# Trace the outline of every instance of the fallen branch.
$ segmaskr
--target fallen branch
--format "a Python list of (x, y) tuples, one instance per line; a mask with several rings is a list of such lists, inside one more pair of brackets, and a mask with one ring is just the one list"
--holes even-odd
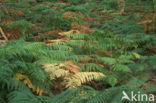
[(3, 38), (7, 41), (8, 41), (8, 39), (4, 33), (1, 27), (0, 28), (0, 33), (1, 33)]

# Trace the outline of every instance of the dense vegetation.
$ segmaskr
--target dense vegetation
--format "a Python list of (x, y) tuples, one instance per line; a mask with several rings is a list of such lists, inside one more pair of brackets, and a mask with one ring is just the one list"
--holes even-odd
[(153, 103), (151, 102), (133, 102), (126, 100), (121, 101), (122, 95), (123, 97), (122, 90), (129, 94), (131, 91), (149, 94), (156, 94), (156, 11), (156, 0), (0, 0), (0, 79), (0, 103)]

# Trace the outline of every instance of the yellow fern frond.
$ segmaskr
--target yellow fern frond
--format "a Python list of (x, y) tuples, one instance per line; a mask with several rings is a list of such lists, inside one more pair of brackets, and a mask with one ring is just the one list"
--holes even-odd
[(28, 76), (18, 73), (15, 75), (15, 79), (18, 80), (24, 81), (22, 82), (29, 87), (31, 89), (32, 89), (33, 92), (35, 92), (41, 96), (44, 90), (43, 89), (39, 90), (38, 86), (36, 90), (35, 86), (33, 86), (33, 85), (28, 77)]
[(42, 67), (44, 68), (46, 72), (50, 72), (50, 80), (54, 80), (53, 79), (61, 77), (66, 76), (70, 73), (69, 72), (63, 69), (59, 69), (66, 65), (62, 64), (47, 64)]
[(69, 31), (65, 32), (61, 32), (58, 34), (64, 36), (77, 33), (80, 33), (80, 31), (76, 30), (71, 30)]
[(104, 77), (106, 76), (102, 73), (98, 72), (75, 72), (75, 74), (69, 72), (69, 71), (62, 69), (60, 69), (64, 67), (64, 65), (62, 64), (47, 64), (42, 67), (46, 70), (44, 71), (50, 72), (50, 80), (52, 80), (56, 78), (63, 77), (64, 77), (64, 79), (62, 83), (62, 86), (63, 84), (66, 88), (70, 88), (80, 86), (84, 83), (89, 82), (87, 81), (98, 80), (101, 78), (99, 77)]
[(52, 80), (56, 78), (63, 77), (68, 75), (68, 71), (61, 69), (57, 69), (59, 70), (54, 70), (50, 75), (50, 80)]
[(53, 69), (58, 69), (63, 67), (64, 66), (66, 65), (62, 64), (52, 63), (54, 64), (43, 64), (43, 67), (46, 72), (53, 72), (55, 70)]
[(68, 77), (66, 78), (64, 84), (65, 82), (66, 87), (69, 88), (80, 86), (83, 84), (81, 83), (84, 83), (88, 81), (97, 80), (101, 77), (105, 77), (106, 76), (102, 73), (96, 72), (82, 72), (78, 73), (74, 75), (72, 76), (74, 77)]
[(138, 59), (142, 56), (137, 53), (133, 53), (134, 56)]
[(67, 39), (68, 40), (64, 39), (66, 40), (62, 39), (58, 39), (56, 40), (48, 40), (46, 45), (48, 46), (56, 44), (63, 44), (67, 41), (69, 40)]

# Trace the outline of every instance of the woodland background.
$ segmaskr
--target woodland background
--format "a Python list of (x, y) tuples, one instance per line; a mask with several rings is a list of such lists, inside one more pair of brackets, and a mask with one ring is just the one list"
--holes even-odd
[(0, 0), (0, 103), (132, 103), (129, 101), (121, 101), (122, 91), (125, 91), (129, 94), (132, 90), (136, 93), (140, 92), (148, 94), (156, 94), (156, 0)]

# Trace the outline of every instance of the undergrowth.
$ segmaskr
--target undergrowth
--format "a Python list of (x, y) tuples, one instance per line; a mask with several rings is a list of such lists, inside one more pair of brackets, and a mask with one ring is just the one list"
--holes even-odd
[[(99, 0), (95, 1), (91, 0), (30, 0), (5, 0), (0, 2), (0, 26), (9, 40), (7, 42), (0, 44), (0, 103), (137, 103), (137, 102), (125, 100), (121, 101), (124, 90), (129, 96), (132, 90), (134, 93), (155, 94), (156, 89), (155, 78), (156, 66), (155, 62), (156, 58), (156, 46), (155, 15), (154, 11), (155, 3), (152, 1), (147, 2), (146, 0), (140, 0), (140, 2), (133, 2), (129, 0), (124, 0), (125, 3), (124, 12), (119, 13), (121, 4), (116, 0)], [(151, 16), (147, 16), (147, 10), (150, 9), (148, 13)], [(3, 34), (0, 38), (3, 39)]]

